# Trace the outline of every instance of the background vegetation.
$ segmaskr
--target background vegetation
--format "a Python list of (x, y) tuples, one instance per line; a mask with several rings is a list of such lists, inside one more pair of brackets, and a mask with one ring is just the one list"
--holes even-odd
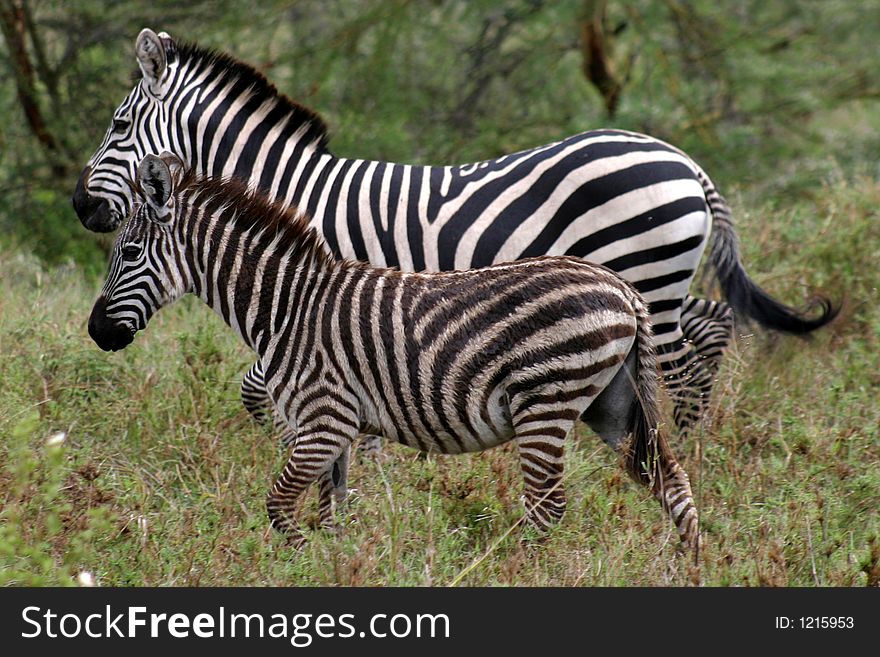
[[(67, 584), (84, 570), (106, 585), (308, 584), (725, 585), (877, 585), (880, 581), (880, 407), (878, 403), (880, 205), (880, 2), (637, 0), (633, 2), (392, 0), (225, 2), (75, 2), (2, 0), (0, 62), (0, 431), (0, 584)], [(332, 128), (331, 148), (340, 155), (425, 163), (463, 162), (491, 157), (596, 127), (614, 126), (647, 132), (682, 147), (705, 168), (733, 204), (749, 273), (778, 296), (796, 304), (816, 287), (847, 302), (839, 321), (809, 342), (766, 334), (745, 325), (720, 374), (710, 416), (694, 437), (674, 443), (697, 489), (706, 546), (698, 569), (675, 554), (675, 539), (655, 503), (625, 478), (613, 455), (584, 429), (568, 460), (569, 511), (562, 525), (539, 545), (519, 540), (519, 471), (509, 448), (470, 457), (426, 459), (391, 445), (384, 461), (354, 464), (352, 500), (340, 515), (346, 529), (339, 539), (316, 532), (304, 552), (291, 554), (266, 528), (263, 497), (284, 457), (272, 436), (249, 421), (237, 400), (237, 383), (251, 357), (204, 307), (188, 301), (162, 312), (128, 350), (110, 356), (96, 349), (84, 327), (104, 272), (107, 239), (83, 230), (68, 202), (79, 171), (99, 142), (114, 110), (132, 84), (134, 37), (145, 26), (233, 53), (258, 67), (285, 93), (320, 112)]]

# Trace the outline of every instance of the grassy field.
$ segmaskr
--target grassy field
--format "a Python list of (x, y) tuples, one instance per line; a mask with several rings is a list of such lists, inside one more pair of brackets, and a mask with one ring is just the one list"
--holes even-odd
[[(567, 516), (545, 541), (537, 542), (519, 531), (521, 478), (515, 452), (507, 447), (474, 456), (420, 458), (415, 452), (390, 444), (382, 461), (358, 461), (352, 466), (350, 502), (339, 512), (344, 529), (338, 538), (316, 530), (302, 552), (293, 552), (268, 530), (263, 499), (285, 456), (269, 431), (252, 424), (238, 401), (238, 381), (253, 357), (209, 310), (191, 298), (161, 312), (126, 352), (104, 354), (87, 337), (86, 320), (101, 283), (71, 266), (47, 270), (30, 256), (0, 251), (0, 584), (69, 584), (81, 570), (92, 572), (100, 585), (523, 585), (603, 586), (664, 585), (858, 586), (880, 584), (880, 294), (880, 188), (874, 180), (856, 179), (821, 189), (791, 207), (758, 200), (755, 195), (731, 193), (748, 271), (776, 296), (797, 304), (815, 287), (846, 303), (838, 321), (809, 341), (767, 334), (746, 325), (720, 372), (709, 417), (689, 441), (672, 441), (691, 478), (700, 509), (704, 544), (698, 567), (676, 552), (678, 542), (659, 506), (624, 474), (615, 455), (583, 426), (568, 452), (566, 485), (569, 501)], [(314, 519), (314, 491), (304, 518)]]

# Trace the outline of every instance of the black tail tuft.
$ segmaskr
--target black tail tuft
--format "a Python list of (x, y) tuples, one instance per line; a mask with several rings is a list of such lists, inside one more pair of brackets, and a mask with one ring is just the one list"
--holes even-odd
[[(750, 279), (743, 267), (740, 257), (738, 240), (733, 224), (729, 207), (705, 174), (699, 171), (698, 176), (704, 189), (713, 217), (712, 243), (710, 259), (716, 271), (723, 295), (738, 316), (754, 320), (766, 328), (798, 335), (805, 335), (828, 324), (838, 315), (840, 308), (824, 296), (816, 296), (804, 310), (794, 309), (774, 299)], [(818, 307), (818, 315), (810, 316), (812, 311)]]
[[(841, 305), (834, 305), (827, 297), (816, 295), (804, 310), (798, 310), (785, 305), (774, 299), (750, 279), (737, 259), (736, 265), (726, 272), (718, 271), (718, 278), (723, 294), (736, 313), (754, 320), (766, 328), (798, 335), (805, 335), (830, 323), (839, 313)], [(810, 318), (810, 314), (816, 307), (820, 313)]]

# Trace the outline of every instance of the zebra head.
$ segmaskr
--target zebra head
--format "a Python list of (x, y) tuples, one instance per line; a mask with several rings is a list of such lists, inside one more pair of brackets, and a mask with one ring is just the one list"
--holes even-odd
[(116, 229), (131, 209), (133, 202), (130, 181), (134, 178), (137, 165), (146, 154), (173, 150), (168, 140), (168, 122), (167, 98), (176, 78), (177, 64), (176, 45), (166, 33), (157, 34), (151, 30), (143, 29), (135, 42), (135, 52), (143, 77), (116, 110), (110, 126), (101, 144), (81, 173), (72, 200), (75, 211), (83, 225), (91, 231), (108, 232)]
[(175, 226), (175, 175), (181, 164), (174, 155), (166, 153), (161, 156), (147, 155), (137, 169), (137, 187), (144, 201), (135, 200), (130, 219), (119, 233), (111, 255), (108, 276), (90, 315), (88, 330), (94, 342), (105, 351), (116, 351), (124, 348), (132, 342), (137, 331), (144, 329), (154, 313), (177, 299), (192, 287), (188, 275), (181, 267), (181, 246)]

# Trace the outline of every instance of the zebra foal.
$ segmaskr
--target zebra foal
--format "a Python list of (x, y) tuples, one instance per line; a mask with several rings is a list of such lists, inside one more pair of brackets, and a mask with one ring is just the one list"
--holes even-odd
[(527, 521), (544, 531), (566, 510), (562, 484), (564, 440), (580, 416), (611, 446), (621, 451), (631, 476), (651, 489), (673, 521), (684, 545), (695, 549), (698, 543), (697, 513), (687, 476), (657, 428), (657, 375), (648, 310), (635, 289), (609, 270), (572, 257), (541, 257), (474, 270), (439, 273), (406, 273), (333, 258), (305, 217), (248, 191), (244, 183), (207, 178), (183, 171), (176, 159), (147, 156), (138, 167), (136, 185), (143, 199), (118, 235), (106, 281), (89, 319), (89, 334), (103, 350), (118, 350), (128, 345), (158, 309), (190, 291), (207, 303), (258, 353), (274, 408), (295, 434), (290, 457), (266, 499), (270, 524), (298, 545), (304, 540), (294, 516), (302, 495), (312, 483), (319, 482), (320, 523), (332, 527), (331, 497), (336, 480), (343, 476), (351, 443), (361, 431), (370, 431), (423, 451), (451, 454), (481, 451), (515, 439), (520, 453)]

